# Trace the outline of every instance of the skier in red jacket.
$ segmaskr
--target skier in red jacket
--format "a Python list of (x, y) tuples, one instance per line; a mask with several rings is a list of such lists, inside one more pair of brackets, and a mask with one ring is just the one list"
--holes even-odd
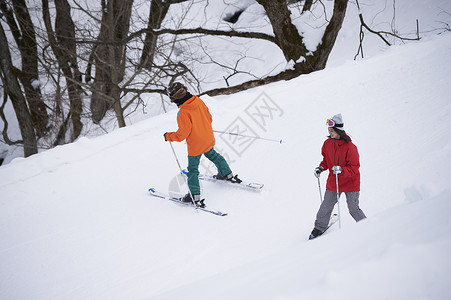
[(327, 228), (333, 208), (337, 202), (337, 196), (336, 175), (338, 175), (338, 188), (340, 195), (343, 191), (346, 195), (348, 208), (351, 215), (357, 222), (367, 217), (359, 206), (360, 183), (359, 160), (359, 154), (356, 146), (352, 143), (351, 139), (344, 129), (343, 119), (341, 114), (337, 114), (331, 119), (327, 119), (328, 130), (330, 135), (324, 143), (322, 147), (322, 153), (323, 159), (319, 166), (314, 171), (314, 175), (318, 178), (323, 171), (328, 169), (329, 171), (324, 199), (316, 216), (315, 227), (310, 235), (309, 239), (315, 238), (323, 233)]

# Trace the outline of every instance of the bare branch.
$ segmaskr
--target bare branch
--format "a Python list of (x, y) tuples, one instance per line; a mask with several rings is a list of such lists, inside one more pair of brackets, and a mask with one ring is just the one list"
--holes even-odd
[(143, 29), (133, 33), (128, 36), (125, 40), (127, 42), (139, 36), (144, 33), (152, 33), (157, 35), (170, 34), (176, 35), (195, 34), (218, 36), (236, 37), (261, 39), (276, 43), (275, 37), (267, 34), (255, 32), (240, 32), (232, 30), (230, 31), (215, 30), (202, 28), (198, 27), (199, 28), (187, 29), (168, 29), (170, 28), (156, 30), (150, 29)]
[(289, 80), (297, 77), (301, 74), (306, 74), (310, 73), (314, 71), (306, 62), (302, 62), (294, 65), (293, 69), (286, 70), (275, 75), (259, 79), (248, 81), (241, 84), (230, 87), (224, 88), (220, 88), (207, 91), (200, 93), (200, 95), (216, 96), (219, 95), (228, 95), (232, 94), (249, 89), (259, 86), (284, 80)]
[(360, 52), (363, 58), (363, 44), (362, 46), (364, 35), (363, 28), (365, 28), (370, 32), (377, 35), (384, 41), (387, 46), (391, 46), (391, 43), (386, 40), (383, 35), (387, 35), (392, 36), (401, 40), (420, 40), (419, 34), (418, 31), (418, 22), (417, 25), (417, 37), (415, 38), (408, 38), (402, 37), (394, 33), (385, 31), (376, 31), (371, 29), (365, 22), (363, 18), (360, 8), (359, 2), (360, 1), (356, 0), (357, 7), (358, 7), (360, 23), (361, 23), (360, 28), (360, 42), (357, 54), (355, 55), (354, 60), (355, 60)]

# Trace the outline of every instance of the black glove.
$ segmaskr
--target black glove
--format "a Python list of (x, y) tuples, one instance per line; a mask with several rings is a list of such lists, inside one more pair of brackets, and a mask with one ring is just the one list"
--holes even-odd
[(319, 178), (321, 173), (325, 170), (324, 169), (322, 166), (318, 166), (320, 167), (315, 168), (314, 172), (314, 176), (317, 178)]
[(167, 140), (166, 136), (168, 132), (167, 132), (165, 133), (164, 134), (164, 138), (166, 142)]

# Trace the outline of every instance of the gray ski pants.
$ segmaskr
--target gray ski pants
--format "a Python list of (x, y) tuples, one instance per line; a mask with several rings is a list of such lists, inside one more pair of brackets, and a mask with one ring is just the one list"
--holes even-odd
[[(322, 231), (326, 230), (334, 207), (337, 202), (337, 193), (326, 189), (324, 199), (316, 216), (315, 227), (316, 228)], [(359, 198), (360, 192), (345, 192), (349, 212), (356, 222), (366, 218), (364, 212), (360, 209), (359, 204)]]

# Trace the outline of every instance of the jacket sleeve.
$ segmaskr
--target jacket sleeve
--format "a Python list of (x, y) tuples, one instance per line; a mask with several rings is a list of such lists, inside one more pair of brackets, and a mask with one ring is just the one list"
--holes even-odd
[(327, 166), (326, 154), (325, 151), (326, 153), (325, 147), (326, 143), (325, 141), (322, 147), (321, 153), (323, 157), (323, 159), (321, 163), (320, 164), (321, 168), (322, 166), (324, 170), (328, 170), (329, 168), (328, 164)]
[(184, 140), (188, 137), (191, 132), (192, 127), (192, 123), (188, 114), (187, 114), (182, 111), (180, 111), (178, 117), (177, 115), (178, 130), (175, 132), (171, 132), (167, 133), (166, 137), (167, 141), (176, 142), (180, 142)]
[(346, 157), (346, 163), (344, 167), (342, 167), (343, 171), (340, 175), (344, 177), (351, 177), (356, 175), (359, 174), (359, 169), (360, 165), (359, 158), (359, 154), (357, 148), (354, 144), (350, 144)]

